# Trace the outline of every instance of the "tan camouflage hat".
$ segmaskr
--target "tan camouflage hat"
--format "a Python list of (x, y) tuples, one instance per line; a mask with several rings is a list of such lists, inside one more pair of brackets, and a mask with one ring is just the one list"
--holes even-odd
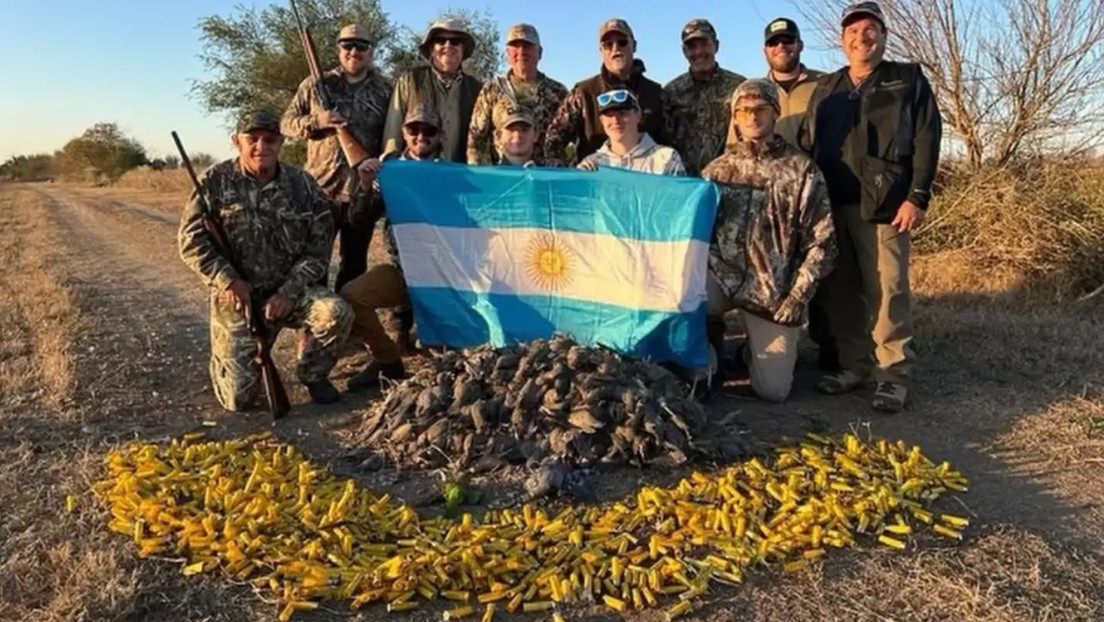
[(524, 23), (512, 25), (507, 32), (506, 41), (507, 45), (515, 41), (524, 41), (537, 46), (541, 46), (540, 38), (537, 30), (534, 26)]
[(357, 24), (350, 24), (343, 27), (340, 31), (337, 40), (340, 42), (349, 40), (362, 41), (371, 45), (373, 42), (369, 30), (364, 26)]
[(272, 112), (267, 110), (255, 110), (249, 111), (239, 117), (236, 129), (238, 133), (248, 133), (254, 131), (268, 131), (280, 134), (280, 118)]
[(689, 20), (681, 31), (681, 39), (683, 43), (691, 39), (698, 38), (705, 38), (715, 40), (717, 39), (716, 31), (712, 24), (706, 19), (698, 18)]
[(633, 32), (626, 20), (618, 18), (611, 18), (602, 24), (599, 30), (599, 38), (600, 42), (609, 32), (616, 32), (625, 35), (631, 41), (635, 40)]
[(435, 108), (428, 104), (424, 103), (418, 103), (410, 108), (404, 119), (403, 126), (405, 126), (416, 123), (421, 123), (435, 127), (439, 129), (441, 125), (439, 116)]
[(529, 108), (511, 103), (509, 103), (495, 107), (493, 118), (495, 128), (506, 128), (515, 123), (520, 122), (526, 123), (532, 127), (536, 127), (536, 122), (535, 117)]
[(433, 39), (439, 35), (455, 35), (463, 40), (463, 60), (471, 57), (474, 51), (476, 43), (474, 38), (468, 30), (467, 24), (462, 20), (455, 18), (445, 18), (432, 23), (426, 32), (422, 43), (419, 47), (419, 51), (424, 58), (429, 59)]
[(774, 109), (776, 113), (780, 113), (780, 107), (777, 86), (771, 81), (764, 79), (753, 79), (742, 82), (735, 90), (732, 97), (732, 109), (734, 111), (739, 100), (744, 98), (759, 99), (765, 101)]

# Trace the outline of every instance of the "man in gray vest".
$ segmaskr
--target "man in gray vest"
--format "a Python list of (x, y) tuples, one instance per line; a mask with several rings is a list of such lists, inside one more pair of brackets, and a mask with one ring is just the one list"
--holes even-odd
[(476, 42), (464, 23), (458, 19), (450, 18), (434, 22), (427, 31), (419, 50), (431, 64), (411, 70), (399, 76), (392, 96), (384, 129), (384, 152), (403, 150), (403, 123), (407, 114), (418, 103), (424, 104), (436, 110), (441, 119), (441, 158), (446, 161), (466, 162), (468, 132), (476, 99), (482, 87), (482, 81), (462, 71), (462, 62), (472, 56)]

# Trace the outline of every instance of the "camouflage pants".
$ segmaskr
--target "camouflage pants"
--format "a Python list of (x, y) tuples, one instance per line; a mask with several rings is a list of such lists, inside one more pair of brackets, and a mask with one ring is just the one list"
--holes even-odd
[[(212, 295), (210, 301), (210, 337), (211, 351), (209, 371), (216, 397), (221, 405), (229, 411), (242, 411), (254, 404), (260, 392), (260, 371), (256, 361), (257, 345), (242, 314), (235, 310), (233, 304), (220, 295)], [(321, 287), (308, 287), (294, 302), (292, 310), (283, 318), (269, 324), (270, 331), (278, 331), (283, 328), (303, 329), (313, 337), (302, 351), (297, 366), (297, 378), (304, 383), (326, 379), (337, 360), (337, 349), (346, 339), (352, 326), (353, 314), (349, 304), (332, 291)]]

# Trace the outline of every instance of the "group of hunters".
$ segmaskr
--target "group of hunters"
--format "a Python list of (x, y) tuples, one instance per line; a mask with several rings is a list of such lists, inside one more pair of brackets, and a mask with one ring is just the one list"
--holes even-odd
[[(913, 362), (909, 262), (910, 234), (924, 219), (940, 151), (941, 121), (931, 87), (917, 65), (885, 60), (887, 19), (876, 2), (849, 4), (840, 18), (840, 46), (850, 64), (826, 75), (802, 65), (803, 41), (797, 23), (782, 17), (765, 25), (763, 52), (769, 68), (764, 79), (750, 79), (717, 66), (718, 35), (709, 20), (691, 19), (680, 32), (688, 71), (663, 86), (645, 77), (633, 31), (624, 19), (608, 19), (599, 29), (600, 72), (569, 89), (538, 70), (543, 51), (537, 28), (527, 24), (512, 25), (506, 36), (507, 73), (484, 83), (463, 70), (477, 43), (459, 20), (434, 22), (418, 49), (429, 63), (400, 75), (393, 84), (373, 66), (373, 40), (361, 25), (344, 26), (336, 43), (340, 66), (322, 75), (333, 105), (322, 108), (312, 79), (305, 80), (281, 118), (265, 110), (244, 115), (232, 139), (239, 156), (209, 168), (200, 183), (238, 256), (239, 273), (213, 244), (194, 193), (181, 219), (179, 242), (181, 256), (210, 289), (210, 372), (217, 399), (229, 411), (245, 410), (258, 398), (257, 346), (241, 311), (257, 296), (272, 327), (302, 329), (297, 374), (316, 403), (340, 399), (328, 378), (342, 344), (351, 335), (365, 343), (373, 360), (347, 382), (350, 392), (406, 377), (401, 355), (412, 346), (413, 315), (376, 178), (382, 162), (392, 158), (487, 165), (613, 167), (654, 174), (699, 176), (716, 183), (722, 192), (709, 257), (707, 333), (714, 359), (708, 370), (688, 370), (688, 377), (712, 380), (729, 361), (723, 360), (724, 313), (738, 309), (748, 334), (742, 353), (753, 391), (766, 400), (783, 401), (790, 393), (801, 327), (819, 347), (817, 390), (832, 395), (873, 386), (873, 408), (892, 413), (905, 408)], [(308, 142), (306, 171), (277, 161), (284, 136)], [(369, 157), (359, 162), (348, 162), (335, 133), (347, 127)], [(376, 222), (383, 220), (387, 260), (368, 263), (367, 252)], [(394, 309), (401, 331), (398, 343), (388, 335), (377, 316), (378, 309)], [(334, 292), (326, 283), (334, 236), (340, 236), (340, 260)]]

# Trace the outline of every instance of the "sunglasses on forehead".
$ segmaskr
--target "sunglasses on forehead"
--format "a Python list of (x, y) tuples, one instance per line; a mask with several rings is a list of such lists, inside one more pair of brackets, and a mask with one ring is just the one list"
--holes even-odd
[(637, 97), (627, 90), (621, 89), (600, 93), (596, 99), (600, 107), (604, 107), (616, 103), (620, 104), (629, 101), (637, 103)]
[(339, 45), (343, 50), (350, 51), (358, 51), (363, 52), (368, 50), (372, 47), (369, 43), (362, 41), (342, 41)]

